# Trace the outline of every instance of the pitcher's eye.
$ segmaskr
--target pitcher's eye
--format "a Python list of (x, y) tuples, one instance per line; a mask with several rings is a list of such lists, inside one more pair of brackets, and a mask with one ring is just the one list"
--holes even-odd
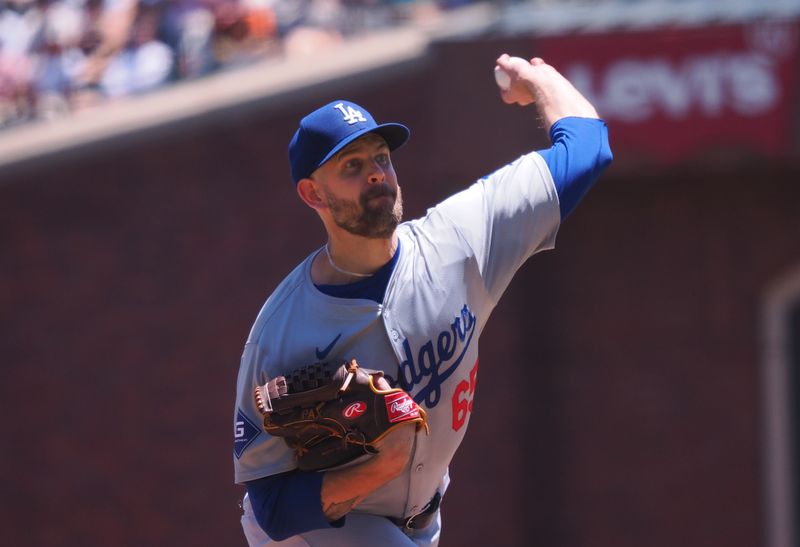
[(360, 159), (354, 158), (346, 161), (344, 167), (347, 171), (352, 171), (360, 169), (361, 165), (362, 164)]

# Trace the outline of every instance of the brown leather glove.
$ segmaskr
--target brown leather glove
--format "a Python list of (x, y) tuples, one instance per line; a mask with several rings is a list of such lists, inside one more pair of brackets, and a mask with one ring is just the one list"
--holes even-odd
[(418, 430), (427, 426), (425, 413), (404, 390), (398, 388), (382, 390), (376, 386), (376, 379), (383, 376), (383, 372), (362, 368), (353, 360), (341, 364), (317, 363), (300, 368), (285, 376), (279, 376), (255, 388), (256, 405), (264, 418), (264, 430), (272, 435), (282, 437), (293, 450), (300, 470), (321, 470), (346, 463), (364, 454), (378, 452), (374, 444), (393, 429), (409, 423), (415, 423)]

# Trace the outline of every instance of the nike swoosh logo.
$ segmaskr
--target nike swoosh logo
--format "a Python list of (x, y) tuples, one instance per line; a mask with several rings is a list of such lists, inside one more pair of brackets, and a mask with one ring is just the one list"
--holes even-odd
[(325, 359), (330, 352), (341, 336), (341, 332), (329, 345), (322, 350), (316, 347), (316, 357), (321, 361)]

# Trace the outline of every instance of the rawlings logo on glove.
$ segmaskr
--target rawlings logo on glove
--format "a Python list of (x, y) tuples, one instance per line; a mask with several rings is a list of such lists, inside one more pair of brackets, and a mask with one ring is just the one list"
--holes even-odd
[(258, 409), (262, 413), (264, 430), (271, 435), (282, 437), (294, 451), (298, 466), (302, 470), (322, 470), (345, 463), (367, 453), (376, 453), (375, 443), (395, 428), (408, 423), (416, 424), (417, 430), (424, 428), (428, 430), (425, 413), (403, 389), (379, 389), (376, 385), (377, 379), (382, 377), (383, 372), (362, 368), (354, 360), (338, 365), (318, 363), (300, 368), (285, 376), (279, 376), (255, 388), (255, 398)]

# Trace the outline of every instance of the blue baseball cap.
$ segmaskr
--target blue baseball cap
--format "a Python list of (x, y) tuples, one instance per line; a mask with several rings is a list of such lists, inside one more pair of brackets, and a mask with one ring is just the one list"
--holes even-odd
[(390, 150), (395, 150), (404, 144), (410, 136), (410, 130), (404, 125), (397, 123), (377, 124), (374, 119), (367, 110), (352, 102), (345, 100), (336, 100), (314, 111), (303, 118), (289, 145), (289, 155), (292, 177), (296, 185), (301, 179), (308, 177), (318, 168), (351, 142), (368, 133), (375, 133), (384, 138)]

